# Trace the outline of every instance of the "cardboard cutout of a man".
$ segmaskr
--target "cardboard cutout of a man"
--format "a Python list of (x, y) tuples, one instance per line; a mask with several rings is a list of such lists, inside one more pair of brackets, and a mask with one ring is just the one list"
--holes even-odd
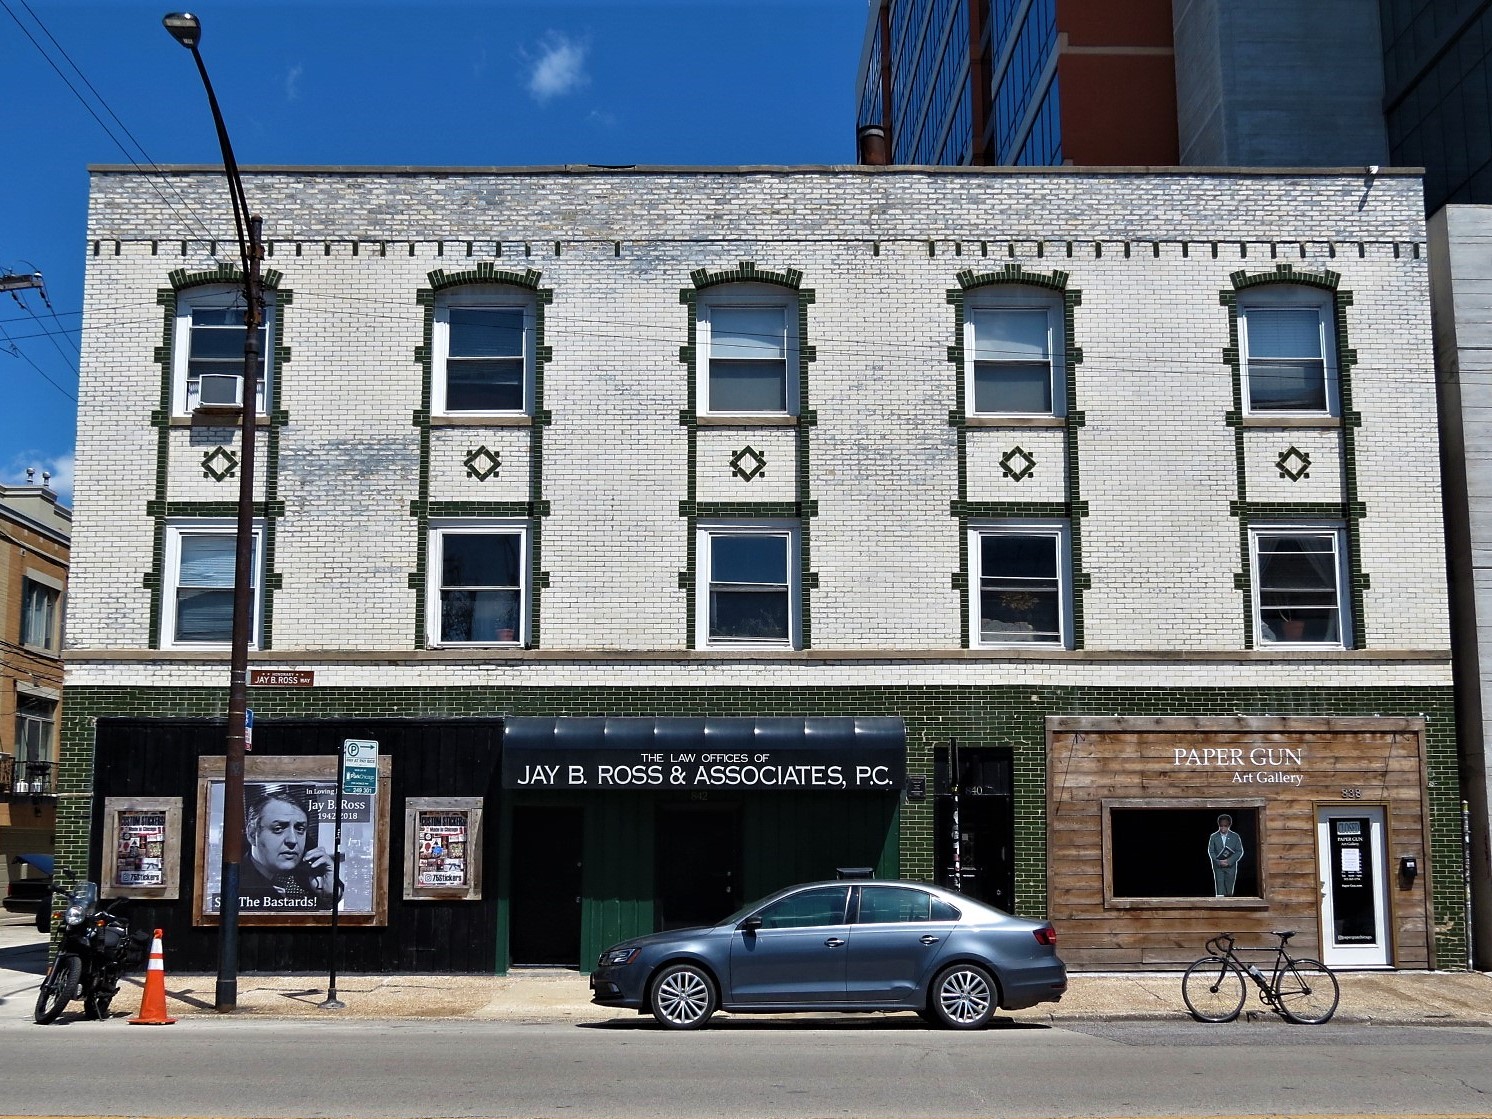
[(1238, 834), (1232, 830), (1232, 817), (1226, 813), (1218, 816), (1218, 829), (1209, 837), (1208, 852), (1214, 877), (1215, 897), (1227, 897), (1233, 895), (1237, 877), (1238, 866), (1244, 856), (1244, 849), (1242, 841)]

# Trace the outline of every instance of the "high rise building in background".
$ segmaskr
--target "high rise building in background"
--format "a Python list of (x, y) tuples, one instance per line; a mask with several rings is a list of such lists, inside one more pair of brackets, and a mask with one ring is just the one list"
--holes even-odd
[(1449, 202), (1492, 203), (1492, 63), (1492, 7), (1482, 0), (1254, 0), (1249, 4), (1209, 0), (872, 0), (859, 72), (857, 123), (863, 143), (885, 137), (884, 163), (957, 165), (1408, 166), (1425, 166), (1427, 213)]
[[(1172, 165), (1178, 162), (1170, 0), (1132, 0), (1121, 5), (1109, 0), (873, 0), (860, 67), (858, 127), (882, 130), (889, 162), (900, 164), (979, 165)], [(1112, 96), (1115, 88), (1126, 90), (1123, 102)]]

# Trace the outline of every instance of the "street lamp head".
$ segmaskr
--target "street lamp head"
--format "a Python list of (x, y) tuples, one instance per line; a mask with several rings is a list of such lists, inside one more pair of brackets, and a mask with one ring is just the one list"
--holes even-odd
[(190, 13), (169, 13), (163, 17), (162, 23), (175, 40), (186, 48), (195, 50), (201, 39), (201, 29), (200, 22), (196, 16)]

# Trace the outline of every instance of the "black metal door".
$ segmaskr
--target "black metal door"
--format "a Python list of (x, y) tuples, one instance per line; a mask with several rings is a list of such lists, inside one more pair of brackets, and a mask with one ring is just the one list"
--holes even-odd
[(580, 963), (583, 810), (577, 807), (515, 806), (513, 820), (510, 926), (509, 939), (511, 962), (516, 966), (550, 966), (577, 967)]
[(1014, 880), (1013, 750), (1006, 747), (937, 747), (935, 753), (937, 792), (934, 807), (936, 881), (1009, 912), (1014, 911)]
[(656, 881), (655, 926), (656, 931), (713, 924), (742, 905), (741, 888), (742, 831), (740, 810), (736, 806), (659, 804), (655, 819)]

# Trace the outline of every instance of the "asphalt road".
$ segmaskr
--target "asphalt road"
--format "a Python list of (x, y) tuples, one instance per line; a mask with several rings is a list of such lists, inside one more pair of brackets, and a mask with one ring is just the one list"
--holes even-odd
[(1006, 1026), (971, 1035), (930, 1030), (914, 1019), (888, 1019), (867, 1029), (863, 1020), (722, 1021), (700, 1034), (669, 1033), (641, 1018), (591, 1026), (409, 1021), (377, 1023), (203, 1019), (168, 1027), (129, 1027), (122, 1018), (93, 1024), (70, 1018), (46, 1028), (15, 1021), (0, 1025), (5, 1072), (0, 1112), (16, 1115), (439, 1117), (443, 1116), (555, 1117), (853, 1117), (1311, 1115), (1492, 1116), (1492, 1030), (1424, 1027), (1294, 1027), (1273, 1021), (1204, 1027), (1193, 1023), (1104, 1023), (1078, 1029)]

